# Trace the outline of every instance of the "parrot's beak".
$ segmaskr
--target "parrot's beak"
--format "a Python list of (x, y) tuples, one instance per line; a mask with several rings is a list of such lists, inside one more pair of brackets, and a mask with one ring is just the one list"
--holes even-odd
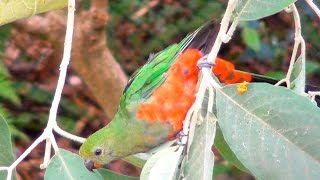
[(85, 167), (90, 171), (93, 172), (94, 166), (94, 162), (89, 160), (85, 160), (84, 163)]

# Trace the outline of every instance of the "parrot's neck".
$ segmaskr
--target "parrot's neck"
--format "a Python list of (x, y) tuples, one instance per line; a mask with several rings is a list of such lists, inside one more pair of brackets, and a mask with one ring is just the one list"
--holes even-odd
[(120, 153), (114, 156), (120, 157), (124, 157), (133, 154), (147, 151), (147, 150), (166, 141), (166, 138), (172, 129), (169, 125), (159, 122), (155, 122), (151, 123), (135, 119), (135, 112), (131, 113), (125, 110), (119, 110), (113, 119), (105, 128), (101, 129), (102, 133), (106, 136), (107, 143), (110, 149), (118, 149)]

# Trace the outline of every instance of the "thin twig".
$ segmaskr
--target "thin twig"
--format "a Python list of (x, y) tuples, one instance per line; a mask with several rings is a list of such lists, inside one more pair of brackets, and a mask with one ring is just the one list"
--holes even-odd
[(46, 141), (45, 151), (43, 163), (40, 165), (40, 169), (44, 169), (47, 167), (44, 165), (49, 164), (50, 157), (51, 153), (51, 143), (50, 138), (47, 138)]
[(308, 91), (308, 94), (313, 95), (320, 96), (320, 91)]
[(63, 56), (62, 61), (60, 67), (60, 72), (58, 81), (56, 89), (50, 110), (49, 115), (48, 122), (46, 127), (43, 132), (25, 151), (21, 156), (17, 159), (8, 167), (0, 167), (0, 170), (7, 170), (7, 180), (11, 180), (12, 176), (13, 169), (15, 169), (18, 164), (42, 141), (46, 140), (46, 145), (45, 149), (44, 162), (40, 166), (42, 169), (47, 167), (49, 162), (51, 151), (51, 145), (53, 148), (56, 154), (59, 150), (57, 143), (53, 134), (53, 130), (67, 138), (81, 142), (83, 142), (83, 138), (79, 138), (64, 131), (58, 127), (56, 119), (57, 115), (57, 111), (61, 97), (62, 92), (65, 82), (67, 70), (68, 65), (70, 61), (70, 56), (71, 52), (72, 42), (74, 23), (75, 0), (68, 0), (68, 14), (66, 32), (64, 48)]
[(208, 59), (214, 63), (215, 63), (215, 60), (222, 44), (222, 42), (226, 43), (227, 42), (230, 40), (234, 30), (232, 29), (231, 28), (229, 32), (227, 32), (231, 17), (232, 17), (232, 14), (235, 9), (238, 2), (238, 0), (230, 0), (228, 3), (228, 5), (225, 13), (222, 19), (220, 29), (218, 33), (217, 38), (209, 54), (208, 55)]
[(320, 20), (320, 11), (318, 7), (314, 4), (313, 0), (305, 0), (310, 7), (317, 15)]
[(8, 174), (7, 175), (7, 180), (11, 180), (12, 176), (12, 172), (17, 165), (29, 154), (30, 154), (31, 151), (40, 143), (44, 140), (46, 139), (45, 135), (44, 133), (39, 136), (41, 137), (39, 137), (24, 151), (22, 155), (20, 155), (20, 157), (13, 162), (9, 167), (0, 167), (0, 170), (7, 170)]
[[(189, 130), (191, 129), (190, 124), (195, 125), (196, 123), (190, 121), (194, 120), (193, 116), (201, 109), (203, 100), (204, 100), (206, 90), (209, 90), (210, 96), (214, 92), (212, 88), (216, 89), (221, 87), (211, 76), (211, 72), (209, 68), (201, 68), (201, 74), (199, 82), (199, 87), (197, 92), (195, 101), (188, 111), (185, 119), (183, 125), (183, 132), (185, 135), (189, 135)], [(234, 22), (228, 32), (227, 31), (232, 14), (236, 7), (238, 0), (229, 0), (227, 9), (222, 19), (220, 29), (218, 33), (217, 38), (210, 52), (207, 57), (207, 60), (212, 61), (214, 64), (219, 50), (222, 44), (222, 42), (226, 43), (230, 40), (233, 33), (238, 22)], [(209, 98), (208, 107), (213, 106), (213, 98)], [(184, 136), (181, 140), (182, 143), (186, 143), (188, 137)], [(183, 148), (185, 147), (180, 147)]]
[(320, 96), (320, 91), (308, 91), (308, 93), (307, 93), (309, 98), (310, 98), (312, 102), (315, 102), (315, 98), (316, 96)]
[(210, 85), (216, 89), (218, 89), (222, 87), (213, 79), (211, 75), (211, 71), (209, 70), (203, 69), (205, 70), (202, 70), (203, 77), (204, 76), (207, 80), (209, 84), (210, 82)]
[[(183, 123), (183, 134), (187, 136), (182, 136), (181, 142), (182, 144), (186, 144), (189, 137), (189, 140), (191, 139), (192, 141), (192, 137), (190, 138), (190, 135), (193, 134), (194, 127), (198, 124), (199, 120), (199, 119), (196, 118), (198, 114), (202, 107), (202, 104), (204, 100), (206, 91), (208, 90), (210, 95), (214, 98), (213, 93), (214, 92), (213, 87), (209, 81), (210, 78), (213, 79), (211, 78), (213, 77), (208, 78), (202, 75), (200, 75), (199, 83), (199, 87), (197, 92), (195, 101), (191, 107), (188, 111), (185, 119)], [(213, 100), (214, 99), (209, 97), (208, 102), (208, 107), (206, 108), (211, 108), (207, 110), (212, 113), (212, 108), (213, 104), (214, 104)], [(201, 74), (203, 74), (203, 71), (210, 71), (210, 68), (202, 68), (201, 70)], [(190, 147), (191, 143), (191, 141), (189, 141), (188, 144), (187, 148), (187, 152)], [(185, 146), (180, 146), (182, 147), (178, 147), (181, 149), (185, 148)]]
[(291, 85), (290, 78), (292, 74), (292, 72), (297, 55), (299, 46), (301, 46), (300, 51), (301, 49), (301, 56), (305, 61), (305, 43), (303, 38), (301, 34), (301, 28), (300, 17), (296, 7), (295, 4), (291, 4), (286, 10), (286, 12), (294, 14), (293, 15), (294, 20), (295, 28), (294, 47), (292, 53), (290, 61), (290, 63), (287, 74), (285, 78), (281, 80), (277, 83), (274, 85), (279, 85), (284, 82), (286, 82), (287, 87), (291, 89)]
[[(71, 53), (72, 41), (74, 25), (75, 0), (69, 0), (68, 3), (68, 12), (67, 19), (66, 34), (65, 38), (63, 56), (62, 61), (60, 65), (60, 72), (56, 89), (50, 110), (49, 115), (49, 117), (46, 129), (43, 133), (47, 133), (47, 139), (48, 137), (50, 143), (56, 152), (58, 151), (58, 147), (52, 133), (53, 133), (54, 127), (57, 126), (57, 112), (61, 97), (61, 96), (65, 82), (67, 71), (68, 65), (70, 61)], [(48, 164), (47, 158), (43, 160), (45, 161), (39, 166), (42, 168), (46, 168)], [(48, 154), (47, 150), (50, 148), (46, 148), (45, 153), (46, 154)]]
[(85, 138), (79, 137), (72, 134), (63, 130), (56, 124), (55, 124), (54, 128), (53, 126), (54, 131), (58, 133), (60, 135), (76, 142), (83, 143), (85, 140)]

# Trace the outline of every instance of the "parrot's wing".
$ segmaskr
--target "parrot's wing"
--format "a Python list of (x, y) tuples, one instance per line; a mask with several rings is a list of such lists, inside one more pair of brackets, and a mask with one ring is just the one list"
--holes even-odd
[(193, 48), (201, 50), (203, 54), (207, 54), (211, 49), (215, 41), (219, 26), (216, 26), (214, 21), (210, 21), (192, 33), (188, 35), (178, 44), (174, 44), (168, 47), (164, 50), (150, 57), (148, 63), (141, 68), (133, 74), (123, 92), (120, 104), (123, 107), (127, 105), (132, 102), (143, 101), (149, 98), (153, 91), (163, 83), (166, 78), (166, 73), (170, 67), (177, 58), (179, 54), (187, 48)]
[(170, 46), (164, 50), (150, 57), (148, 63), (146, 64), (133, 74), (123, 92), (120, 104), (121, 106), (126, 105), (131, 102), (142, 101), (148, 99), (154, 90), (161, 85), (164, 81), (166, 77), (166, 73), (179, 54), (189, 42), (192, 36), (189, 36), (182, 41), (182, 42), (178, 44), (174, 44)]

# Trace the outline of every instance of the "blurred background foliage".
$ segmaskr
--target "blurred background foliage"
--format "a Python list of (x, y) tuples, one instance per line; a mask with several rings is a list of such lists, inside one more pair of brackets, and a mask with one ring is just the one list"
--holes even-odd
[[(220, 0), (215, 1), (203, 0), (181, 0), (177, 1), (171, 0), (133, 0), (129, 1), (119, 0), (110, 0), (108, 10), (110, 17), (107, 26), (108, 47), (128, 75), (130, 75), (147, 61), (150, 54), (158, 52), (173, 43), (177, 42), (190, 32), (194, 30), (207, 21), (213, 19), (220, 21), (226, 6), (226, 1)], [(8, 121), (17, 149), (21, 151), (42, 131), (46, 123), (58, 72), (56, 69), (48, 75), (48, 68), (39, 69), (39, 63), (49, 66), (50, 71), (59, 67), (50, 67), (50, 58), (46, 58), (50, 51), (50, 47), (32, 40), (29, 46), (37, 50), (44, 45), (47, 49), (36, 56), (29, 52), (22, 49), (12, 36), (15, 36), (13, 27), (9, 25), (0, 26), (0, 114)], [(279, 79), (284, 77), (288, 66), (293, 47), (294, 29), (291, 15), (283, 12), (277, 14), (259, 21), (242, 22), (229, 44), (224, 44), (218, 56), (231, 61), (241, 70), (267, 75)], [(76, 83), (78, 79), (76, 72), (70, 69), (69, 76), (59, 109), (58, 122), (62, 128), (68, 131), (85, 136), (92, 132), (100, 123), (107, 120), (98, 105), (93, 101), (85, 90), (86, 88)], [(298, 1), (298, 6), (301, 17), (302, 32), (306, 42), (307, 54), (307, 69), (308, 83), (320, 86), (320, 35), (319, 20), (303, 1)], [(234, 168), (227, 165), (219, 165), (215, 166), (215, 174), (225, 173), (239, 176)], [(90, 5), (90, 0), (81, 1), (82, 8), (88, 9)], [(64, 146), (71, 146), (77, 149), (77, 145), (70, 143)], [(16, 71), (20, 68), (28, 71)]]
[[(110, 1), (109, 11), (111, 15), (111, 19), (108, 25), (109, 46), (112, 50), (124, 69), (129, 74), (145, 63), (150, 53), (157, 52), (171, 44), (177, 42), (187, 34), (195, 29), (210, 19), (215, 19), (220, 20), (226, 6), (226, 1), (187, 0), (183, 1), (168, 1), (157, 1), (158, 4), (142, 16), (137, 18), (136, 13), (152, 1)], [(266, 18), (261, 21), (253, 21), (241, 23), (235, 35), (229, 44), (224, 45), (219, 55), (236, 63), (240, 67), (255, 73), (266, 74), (275, 78), (280, 78), (284, 77), (288, 65), (293, 44), (294, 31), (292, 15), (282, 12), (273, 16)], [(317, 17), (306, 5), (303, 1), (298, 1), (298, 6), (301, 14), (302, 30), (304, 36), (307, 43), (307, 58), (308, 56), (307, 70), (308, 76), (314, 73), (319, 74), (319, 61), (320, 57), (319, 53), (320, 43), (318, 23)], [(317, 85), (320, 81), (315, 80)]]

